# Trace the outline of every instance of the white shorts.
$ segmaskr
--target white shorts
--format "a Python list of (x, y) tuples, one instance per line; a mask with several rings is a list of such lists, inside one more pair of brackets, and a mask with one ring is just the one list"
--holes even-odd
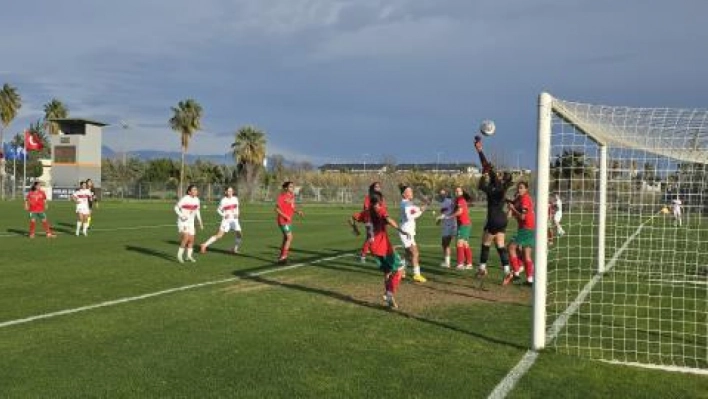
[(556, 223), (560, 223), (562, 219), (562, 213), (560, 212), (556, 212), (553, 216), (553, 221)]
[(87, 206), (89, 205), (77, 205), (76, 208), (76, 213), (78, 214), (85, 215), (89, 215), (91, 212), (89, 207)]
[(415, 235), (411, 235), (409, 239), (409, 237), (405, 235), (399, 234), (403, 247), (407, 249), (411, 247), (412, 246), (417, 245), (415, 239)]
[(225, 233), (227, 233), (232, 230), (236, 232), (240, 232), (241, 230), (240, 224), (238, 220), (239, 219), (225, 219), (221, 221), (220, 230), (224, 232)]
[(177, 224), (179, 233), (182, 234), (186, 233), (189, 235), (193, 236), (196, 234), (195, 223), (194, 225), (194, 220), (188, 220), (186, 221), (178, 220)]
[(456, 223), (447, 223), (443, 222), (442, 227), (442, 231), (441, 236), (444, 237), (452, 237), (456, 236), (457, 232), (457, 227)]

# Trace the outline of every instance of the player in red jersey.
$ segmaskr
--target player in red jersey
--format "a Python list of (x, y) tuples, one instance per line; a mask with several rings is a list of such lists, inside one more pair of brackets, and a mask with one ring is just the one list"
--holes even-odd
[(381, 205), (387, 211), (385, 200), (381, 191), (381, 182), (374, 182), (369, 186), (368, 193), (365, 197), (362, 211), (353, 214), (349, 222), (353, 230), (355, 235), (359, 235), (359, 231), (356, 223), (360, 223), (364, 224), (366, 231), (366, 237), (362, 246), (360, 257), (361, 263), (365, 263), (366, 257), (370, 250), (370, 242), (372, 234), (372, 228), (370, 220), (370, 197), (375, 194), (379, 196)]
[(532, 251), (535, 245), (535, 217), (533, 201), (528, 192), (528, 183), (520, 181), (517, 185), (517, 196), (509, 205), (509, 209), (512, 216), (516, 218), (518, 223), (518, 231), (516, 235), (512, 240), (509, 246), (510, 261), (513, 272), (508, 274), (505, 278), (503, 284), (507, 285), (514, 279), (519, 277), (522, 261), (518, 258), (517, 249), (521, 246), (523, 255), (523, 263), (525, 267), (526, 281), (527, 284), (533, 284), (534, 278), (534, 266), (532, 256)]
[(387, 233), (387, 226), (390, 225), (403, 235), (410, 238), (409, 234), (401, 229), (399, 227), (393, 219), (389, 217), (386, 209), (383, 204), (383, 197), (377, 193), (373, 193), (369, 198), (369, 211), (372, 228), (372, 233), (370, 249), (375, 258), (380, 269), (384, 274), (385, 299), (387, 304), (390, 308), (397, 308), (398, 306), (394, 296), (400, 283), (402, 276), (403, 265), (399, 256), (394, 250)]
[(460, 187), (456, 187), (455, 191), (454, 212), (450, 215), (442, 215), (437, 218), (440, 220), (445, 220), (455, 218), (457, 222), (457, 234), (456, 238), (457, 258), (457, 270), (473, 269), (472, 251), (469, 245), (469, 240), (471, 232), (471, 223), (468, 211), (468, 202), (471, 201), (471, 196)]
[(47, 198), (45, 193), (41, 188), (41, 183), (37, 181), (32, 184), (32, 185), (25, 201), (25, 210), (29, 212), (30, 221), (29, 232), (29, 238), (35, 238), (35, 233), (36, 221), (37, 219), (41, 220), (47, 238), (53, 238), (57, 236), (52, 233), (45, 211), (46, 212), (47, 207), (46, 200)]
[(302, 217), (304, 216), (303, 212), (296, 209), (295, 196), (294, 192), (295, 186), (292, 181), (285, 181), (282, 186), (282, 191), (277, 200), (275, 210), (277, 217), (277, 223), (281, 231), (283, 236), (278, 263), (283, 264), (287, 264), (289, 251), (293, 239), (292, 220), (294, 215), (297, 214)]

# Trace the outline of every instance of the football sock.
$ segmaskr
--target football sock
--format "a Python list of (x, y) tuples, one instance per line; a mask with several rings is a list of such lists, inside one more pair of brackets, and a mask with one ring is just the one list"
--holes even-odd
[(515, 254), (511, 254), (510, 258), (510, 262), (511, 268), (512, 268), (515, 275), (518, 275), (521, 266), (520, 261), (520, 260)]
[(509, 255), (507, 249), (503, 246), (497, 246), (497, 251), (500, 258), (501, 265), (504, 267), (505, 273), (509, 273)]
[(527, 281), (532, 282), (533, 282), (534, 272), (534, 265), (533, 260), (524, 260), (525, 268), (525, 272), (527, 277)]
[(457, 248), (457, 264), (460, 265), (464, 265), (465, 263), (465, 248), (460, 246), (458, 247)]
[(488, 261), (490, 249), (490, 245), (484, 245), (484, 243), (481, 247), (480, 258), (480, 263), (485, 265)]

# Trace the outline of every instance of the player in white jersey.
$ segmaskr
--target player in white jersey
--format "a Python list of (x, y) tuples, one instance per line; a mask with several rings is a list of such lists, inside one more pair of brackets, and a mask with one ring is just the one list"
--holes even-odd
[(682, 226), (682, 201), (678, 198), (680, 197), (676, 197), (672, 202), (671, 204), (674, 220), (674, 224), (680, 226)]
[(426, 208), (425, 206), (419, 207), (413, 201), (413, 191), (411, 187), (403, 186), (401, 189), (402, 200), (400, 206), (400, 231), (408, 234), (400, 234), (401, 241), (405, 249), (405, 258), (413, 266), (413, 280), (421, 283), (426, 281), (425, 277), (421, 274), (419, 263), (419, 252), (417, 244), (415, 240), (416, 230), (416, 221), (422, 214)]
[(186, 249), (187, 256), (186, 259), (192, 262), (197, 262), (193, 257), (193, 245), (196, 232), (195, 225), (195, 219), (199, 221), (200, 229), (204, 230), (200, 212), (200, 201), (198, 197), (198, 191), (195, 185), (189, 185), (186, 192), (186, 195), (179, 200), (174, 209), (178, 217), (177, 225), (181, 239), (180, 245), (177, 256), (177, 260), (181, 263), (184, 263), (183, 256)]
[(456, 219), (451, 216), (455, 211), (455, 204), (445, 189), (440, 189), (438, 198), (441, 216), (446, 216), (449, 218), (438, 219), (437, 223), (441, 224), (442, 228), (441, 235), (441, 244), (443, 252), (444, 260), (441, 265), (443, 267), (450, 268), (451, 251), (451, 247), (450, 247), (453, 237), (455, 237), (457, 232), (457, 226)]
[(240, 212), (238, 199), (234, 194), (234, 190), (232, 187), (228, 187), (225, 192), (225, 196), (220, 201), (217, 211), (222, 217), (222, 221), (216, 234), (212, 236), (204, 243), (200, 245), (201, 253), (206, 253), (208, 247), (216, 241), (223, 237), (227, 233), (232, 230), (234, 231), (236, 236), (235, 240), (235, 244), (232, 251), (237, 254), (242, 238), (241, 227), (239, 221), (239, 216)]
[(88, 220), (90, 214), (89, 201), (92, 197), (92, 192), (87, 187), (86, 182), (81, 181), (78, 188), (71, 196), (72, 201), (74, 201), (76, 205), (76, 211), (77, 218), (75, 235), (79, 236), (82, 231), (84, 236), (87, 236)]
[(556, 231), (556, 232), (559, 237), (564, 236), (565, 232), (561, 225), (563, 206), (563, 204), (559, 194), (555, 193), (552, 203), (553, 215), (553, 221)]

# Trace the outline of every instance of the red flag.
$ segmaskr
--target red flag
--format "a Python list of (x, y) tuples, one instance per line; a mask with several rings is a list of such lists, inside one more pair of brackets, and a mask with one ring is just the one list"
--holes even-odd
[(38, 135), (33, 134), (28, 131), (25, 131), (25, 146), (26, 150), (31, 151), (38, 151), (42, 150), (43, 146), (41, 140)]

